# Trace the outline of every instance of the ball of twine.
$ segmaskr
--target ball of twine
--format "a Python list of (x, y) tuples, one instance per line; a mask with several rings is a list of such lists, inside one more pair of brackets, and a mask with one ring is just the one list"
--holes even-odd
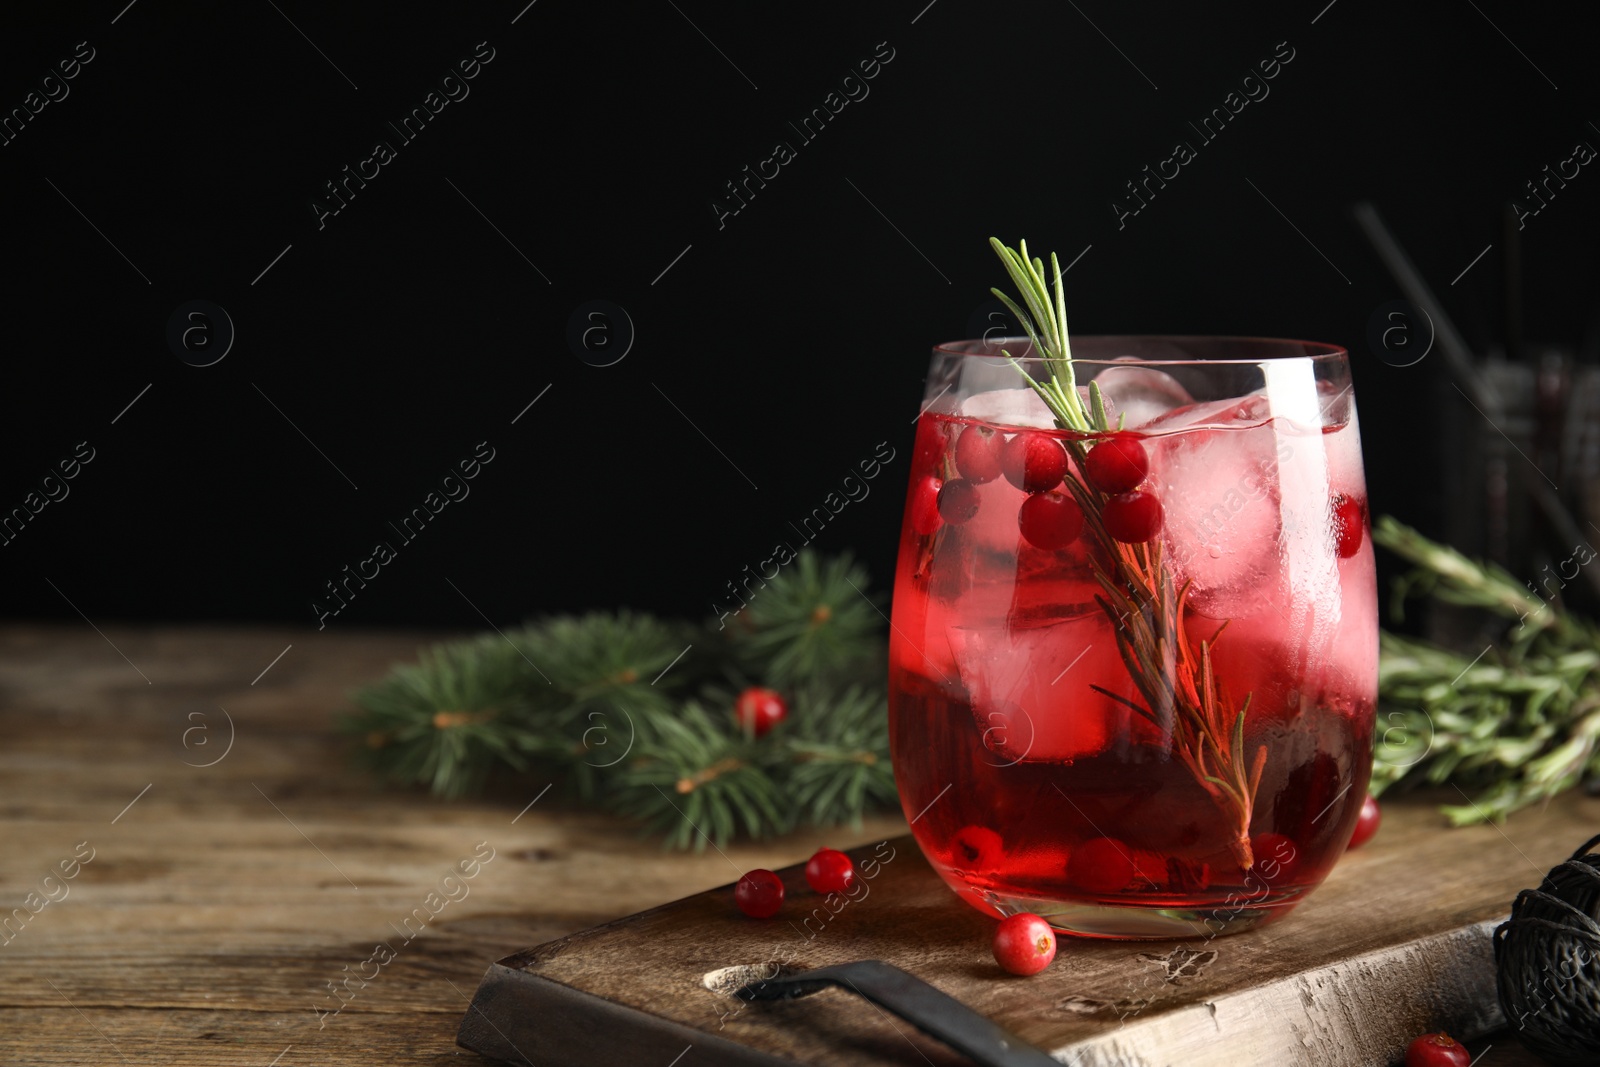
[(1496, 929), (1494, 937), (1499, 999), (1508, 1023), (1528, 1047), (1551, 1063), (1562, 1065), (1594, 1065), (1600, 1045), (1600, 852), (1592, 851), (1600, 841), (1599, 834), (1580, 847), (1571, 858), (1549, 871), (1537, 889), (1522, 890), (1513, 904), (1510, 919)]

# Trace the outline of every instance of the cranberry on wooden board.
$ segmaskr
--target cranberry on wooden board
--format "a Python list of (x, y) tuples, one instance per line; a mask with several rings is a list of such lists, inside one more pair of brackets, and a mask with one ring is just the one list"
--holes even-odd
[(805, 875), (808, 885), (817, 893), (842, 893), (849, 889), (856, 879), (853, 863), (845, 853), (829, 848), (824, 848), (817, 851), (808, 862), (805, 869)]
[(1003, 969), (1015, 975), (1026, 976), (1037, 974), (1048, 966), (1056, 955), (1056, 934), (1045, 920), (1033, 913), (1022, 913), (1004, 918), (997, 927), (992, 946), (993, 956)]
[(1367, 842), (1377, 833), (1381, 820), (1381, 810), (1377, 800), (1369, 794), (1365, 798), (1352, 836), (1346, 849), (1357, 849)]
[(1412, 1041), (1406, 1050), (1405, 1067), (1469, 1067), (1471, 1058), (1466, 1048), (1447, 1034), (1440, 1032), (1420, 1036)]
[(772, 870), (756, 869), (745, 874), (736, 884), (734, 891), (735, 903), (744, 914), (756, 918), (767, 918), (777, 913), (782, 906), (785, 891), (781, 880)]

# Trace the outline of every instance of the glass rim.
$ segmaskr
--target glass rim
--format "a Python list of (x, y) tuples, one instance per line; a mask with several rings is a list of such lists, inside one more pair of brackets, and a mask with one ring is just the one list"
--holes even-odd
[[(1070, 337), (1069, 342), (1134, 342), (1161, 343), (1180, 346), (1197, 342), (1212, 344), (1233, 344), (1281, 349), (1276, 353), (1266, 352), (1257, 357), (1218, 358), (1196, 357), (1184, 359), (1091, 359), (1073, 355), (1071, 363), (1099, 367), (1124, 366), (1134, 364), (1145, 366), (1190, 366), (1225, 365), (1246, 366), (1299, 359), (1314, 362), (1348, 361), (1348, 350), (1341, 345), (1288, 338), (1239, 335), (1147, 334), (1095, 334)], [(933, 346), (933, 354), (979, 359), (1005, 359), (998, 350), (1001, 346), (1023, 347), (1033, 352), (1032, 340), (1025, 336), (1010, 336), (993, 340), (976, 338), (944, 342)], [(1035, 354), (1010, 357), (1022, 364), (1047, 364), (1048, 357)], [(959, 346), (981, 346), (994, 349), (993, 353), (964, 350)]]

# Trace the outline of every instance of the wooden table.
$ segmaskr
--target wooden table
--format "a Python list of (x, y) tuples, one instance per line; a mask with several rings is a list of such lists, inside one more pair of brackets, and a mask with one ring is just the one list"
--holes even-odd
[[(333, 725), (350, 689), (411, 654), (430, 636), (213, 628), (13, 627), (0, 627), (0, 918), (37, 892), (55, 896), (0, 943), (0, 1063), (274, 1064), (485, 1063), (453, 1046), (459, 1021), (487, 965), (511, 952), (730, 881), (744, 868), (790, 864), (825, 843), (842, 847), (905, 832), (901, 818), (875, 818), (860, 833), (799, 834), (780, 842), (696, 855), (664, 853), (620, 822), (567, 807), (536, 780), (520, 795), (444, 805), (420, 794), (380, 789), (353, 767)], [(1537, 1063), (1503, 1036), (1477, 1067), (1520, 1067)], [(451, 900), (430, 899), (451, 867), (494, 851), (471, 879), (445, 884)], [(81, 841), (94, 851), (70, 881), (40, 882), (60, 861), (71, 861)], [(378, 942), (401, 946), (394, 960), (372, 963)], [(349, 1002), (334, 999), (328, 984), (373, 975), (344, 984)], [(427, 904), (428, 923), (405, 920)]]

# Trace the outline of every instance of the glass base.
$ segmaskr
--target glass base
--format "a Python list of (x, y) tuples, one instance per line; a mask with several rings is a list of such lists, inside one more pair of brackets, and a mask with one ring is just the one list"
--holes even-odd
[(1247, 931), (1282, 917), (1298, 903), (1305, 891), (1296, 891), (1253, 900), (1246, 906), (1212, 907), (1178, 907), (1100, 904), (1078, 900), (1058, 900), (1017, 896), (1003, 896), (987, 890), (981, 893), (981, 909), (1005, 916), (1027, 912), (1041, 916), (1058, 932), (1086, 937), (1122, 940), (1208, 939)]

